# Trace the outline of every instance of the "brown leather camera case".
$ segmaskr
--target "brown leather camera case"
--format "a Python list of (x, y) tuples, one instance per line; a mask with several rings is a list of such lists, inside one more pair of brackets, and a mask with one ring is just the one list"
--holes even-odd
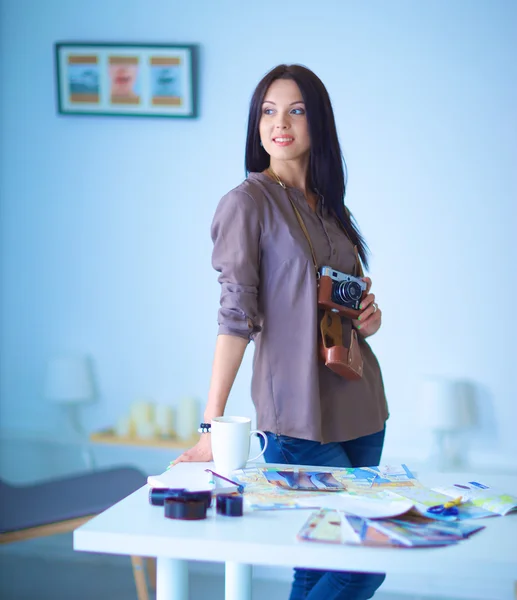
[(343, 345), (341, 317), (337, 314), (326, 311), (321, 320), (320, 326), (321, 330), (320, 353), (325, 363), (325, 365), (337, 374), (348, 380), (357, 380), (361, 378), (363, 373), (363, 361), (356, 330), (352, 326), (351, 331), (350, 344), (348, 348)]
[[(363, 311), (354, 309), (337, 304), (332, 301), (332, 285), (333, 285), (331, 277), (325, 275), (319, 278), (318, 293), (318, 303), (319, 307), (336, 312), (341, 315), (355, 320)], [(366, 291), (363, 291), (362, 300), (366, 295)]]

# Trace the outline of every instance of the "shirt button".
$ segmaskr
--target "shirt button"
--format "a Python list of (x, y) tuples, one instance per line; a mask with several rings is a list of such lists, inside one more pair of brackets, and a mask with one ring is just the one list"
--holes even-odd
[(336, 255), (336, 249), (333, 249), (332, 252), (333, 255)]

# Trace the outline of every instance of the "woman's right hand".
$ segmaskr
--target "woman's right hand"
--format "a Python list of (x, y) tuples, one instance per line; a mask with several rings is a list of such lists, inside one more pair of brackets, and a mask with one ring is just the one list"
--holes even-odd
[(180, 462), (209, 462), (213, 460), (211, 444), (211, 434), (207, 433), (203, 433), (196, 445), (186, 451), (173, 461), (171, 463), (170, 468)]

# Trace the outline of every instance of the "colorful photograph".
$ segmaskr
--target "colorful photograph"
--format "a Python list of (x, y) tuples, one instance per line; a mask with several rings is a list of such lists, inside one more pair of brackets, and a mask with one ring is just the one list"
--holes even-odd
[(55, 60), (58, 113), (62, 115), (83, 115), (145, 117), (197, 118), (197, 63), (198, 45), (123, 44), (115, 43), (64, 42), (55, 44)]
[(109, 56), (108, 60), (109, 64), (110, 92), (110, 100), (112, 104), (139, 104), (140, 100), (139, 83), (138, 79), (139, 71), (139, 61), (138, 57), (119, 56)]
[(181, 60), (177, 57), (151, 57), (151, 77), (152, 99), (153, 105), (171, 105), (176, 106), (181, 105), (183, 95), (182, 90), (181, 71), (182, 67)]
[(99, 102), (99, 76), (98, 57), (94, 55), (68, 55), (67, 67), (68, 96), (71, 103), (85, 103), (90, 104)]
[(309, 491), (342, 491), (346, 490), (346, 486), (335, 479), (332, 473), (328, 472), (298, 471), (265, 471), (264, 474), (269, 483), (279, 488), (288, 490)]

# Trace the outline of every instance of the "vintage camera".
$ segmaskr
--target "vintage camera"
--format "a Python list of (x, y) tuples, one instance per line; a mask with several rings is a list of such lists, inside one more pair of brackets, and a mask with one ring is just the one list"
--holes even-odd
[(366, 295), (367, 284), (361, 279), (348, 274), (343, 273), (328, 266), (323, 266), (320, 270), (320, 275), (318, 293), (318, 305), (321, 307), (354, 319), (360, 314), (359, 306)]

